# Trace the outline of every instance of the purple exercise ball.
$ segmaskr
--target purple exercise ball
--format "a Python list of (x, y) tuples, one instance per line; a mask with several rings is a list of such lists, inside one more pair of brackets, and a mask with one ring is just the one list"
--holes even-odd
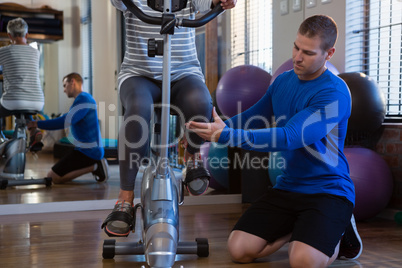
[[(286, 61), (285, 61), (274, 73), (270, 82), (271, 85), (273, 82), (277, 77), (278, 76), (286, 71), (293, 69), (293, 61), (294, 60), (290, 59)], [(325, 66), (334, 74), (338, 76), (339, 72), (333, 64), (328, 61), (327, 61)]]
[(218, 107), (224, 116), (229, 117), (229, 118), (246, 110), (256, 103), (265, 93), (270, 85), (271, 75), (260, 67), (249, 65), (240, 65), (229, 70), (220, 78), (216, 91), (216, 99)]
[(356, 220), (365, 220), (374, 217), (379, 213), (386, 208), (391, 198), (393, 190), (393, 179), (392, 174), (385, 160), (378, 154), (370, 149), (359, 147), (353, 147), (349, 148), (345, 148), (344, 153), (348, 161), (350, 170), (350, 176), (354, 184), (356, 197), (355, 202), (355, 207), (353, 212)]

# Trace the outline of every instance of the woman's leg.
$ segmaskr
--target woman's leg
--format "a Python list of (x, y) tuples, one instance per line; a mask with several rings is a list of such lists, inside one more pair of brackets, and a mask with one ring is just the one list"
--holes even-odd
[(135, 180), (143, 159), (147, 154), (149, 143), (149, 125), (152, 113), (154, 102), (159, 101), (161, 97), (161, 93), (160, 86), (155, 82), (144, 77), (131, 77), (124, 81), (120, 88), (120, 97), (124, 110), (124, 121), (119, 129), (118, 146), (118, 152), (120, 175), (120, 188), (118, 200), (113, 210), (107, 217), (102, 225), (102, 227), (109, 236), (128, 236), (132, 227), (133, 216), (135, 212), (133, 208)]
[[(180, 125), (183, 130), (185, 130), (184, 123), (192, 120), (202, 122), (209, 122), (212, 116), (212, 100), (209, 92), (204, 82), (195, 76), (188, 76), (174, 83), (172, 87), (172, 105), (179, 110)], [(193, 195), (201, 195), (208, 189), (210, 174), (205, 168), (200, 158), (199, 152), (203, 139), (194, 133), (190, 132), (185, 132), (186, 136), (187, 145), (184, 156), (186, 163), (184, 179), (188, 191)]]
[(143, 77), (131, 77), (124, 81), (120, 89), (120, 97), (124, 110), (124, 121), (121, 126), (119, 131), (118, 144), (120, 179), (120, 186), (119, 201), (125, 201), (132, 204), (134, 197), (134, 190), (135, 180), (142, 160), (147, 154), (149, 143), (149, 124), (151, 117), (154, 102), (159, 101), (161, 97), (161, 92), (160, 87), (151, 80)]
[[(172, 100), (171, 100), (173, 107), (177, 107), (184, 118), (181, 118), (181, 123), (187, 122), (191, 120), (202, 122), (210, 122), (212, 115), (212, 107), (213, 109), (212, 99), (208, 89), (202, 80), (195, 76), (188, 76), (172, 84)], [(188, 144), (187, 150), (190, 156), (198, 153), (204, 140), (194, 133), (188, 132), (187, 131), (186, 136)], [(184, 124), (181, 124), (181, 129), (185, 130)]]

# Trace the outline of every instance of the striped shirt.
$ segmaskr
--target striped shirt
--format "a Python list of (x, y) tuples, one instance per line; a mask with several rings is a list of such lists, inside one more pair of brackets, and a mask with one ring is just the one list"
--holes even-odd
[(38, 50), (28, 45), (11, 45), (0, 48), (0, 63), (3, 67), (3, 94), (1, 99), (1, 103), (7, 110), (24, 109), (42, 110), (44, 102), (44, 97), (39, 77), (39, 59), (40, 55)]
[[(153, 38), (159, 40), (163, 38), (159, 33), (161, 28), (159, 25), (152, 25), (144, 23), (131, 13), (122, 2), (121, 0), (111, 0), (112, 5), (124, 13), (126, 28), (126, 49), (124, 58), (119, 75), (118, 80), (119, 89), (123, 81), (128, 78), (134, 76), (143, 76), (158, 80), (162, 80), (162, 75), (163, 57), (159, 56), (153, 57), (148, 57), (147, 47), (148, 39)], [(175, 33), (171, 37), (171, 80), (175, 81), (189, 75), (195, 75), (204, 81), (204, 77), (197, 57), (197, 53), (195, 43), (195, 28), (181, 27), (183, 28), (175, 28)], [(211, 9), (212, 0), (188, 0), (186, 8), (175, 13), (177, 18), (194, 19), (197, 12), (203, 12)], [(147, 0), (132, 0), (145, 14), (156, 17), (161, 17), (162, 13), (155, 11), (147, 6)]]

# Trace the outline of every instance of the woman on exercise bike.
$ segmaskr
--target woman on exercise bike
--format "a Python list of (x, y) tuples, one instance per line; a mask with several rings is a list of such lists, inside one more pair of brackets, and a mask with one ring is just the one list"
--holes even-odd
[[(133, 206), (135, 181), (142, 159), (146, 156), (149, 144), (147, 135), (154, 103), (160, 103), (162, 95), (162, 57), (148, 58), (147, 53), (147, 42), (149, 38), (161, 39), (160, 26), (147, 24), (135, 17), (120, 0), (111, 0), (112, 5), (124, 13), (126, 25), (126, 50), (125, 55), (118, 78), (118, 87), (121, 101), (125, 110), (123, 123), (119, 133), (120, 190), (117, 202), (112, 212), (104, 222), (105, 232), (110, 236), (128, 236), (133, 215)], [(171, 38), (172, 42), (171, 73), (171, 105), (178, 108), (179, 112), (184, 115), (184, 120), (196, 119), (205, 122), (211, 119), (213, 105), (209, 91), (204, 82), (205, 80), (197, 57), (195, 43), (195, 28), (184, 28), (175, 29), (175, 33)], [(203, 178), (209, 178), (209, 173), (205, 169), (199, 156), (199, 152), (203, 139), (192, 133), (185, 133), (188, 144), (185, 152), (186, 172), (185, 182), (190, 183), (199, 178), (191, 177), (187, 174), (199, 174)], [(179, 18), (194, 19), (197, 12), (203, 12), (218, 4), (220, 0), (189, 0), (185, 8), (175, 14)], [(147, 4), (147, 0), (137, 0), (135, 4), (146, 14), (155, 17), (160, 17), (162, 13), (152, 10)], [(237, 0), (222, 0), (221, 4), (224, 9), (229, 9), (235, 6)], [(191, 194), (198, 195), (204, 193), (207, 188), (208, 184), (195, 190), (187, 187)], [(139, 159), (134, 164), (132, 159)], [(120, 217), (122, 212), (124, 216)]]
[[(21, 17), (8, 21), (7, 28), (7, 32), (11, 42), (11, 45), (0, 48), (0, 64), (3, 68), (3, 93), (0, 100), (0, 119), (12, 115), (14, 110), (23, 110), (42, 111), (44, 104), (44, 96), (39, 77), (39, 62), (40, 54), (38, 50), (28, 45), (27, 41), (28, 35), (28, 25)], [(31, 132), (30, 145), (31, 149), (40, 142), (42, 135), (40, 131)], [(0, 120), (0, 130), (2, 129)]]

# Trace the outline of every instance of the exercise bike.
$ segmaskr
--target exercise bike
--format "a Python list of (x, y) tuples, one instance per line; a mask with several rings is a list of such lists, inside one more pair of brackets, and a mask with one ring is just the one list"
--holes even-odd
[[(143, 21), (150, 24), (161, 25), (161, 33), (164, 41), (151, 39), (148, 42), (148, 56), (163, 55), (162, 103), (161, 108), (161, 130), (159, 152), (152, 156), (157, 160), (150, 163), (157, 163), (156, 166), (152, 164), (146, 168), (143, 174), (141, 188), (141, 203), (136, 205), (134, 209), (134, 215), (139, 208), (142, 216), (142, 239), (138, 242), (117, 242), (112, 239), (105, 240), (103, 246), (103, 258), (112, 259), (116, 255), (144, 255), (149, 266), (157, 268), (170, 267), (174, 265), (176, 254), (196, 254), (200, 257), (207, 257), (209, 253), (209, 246), (207, 238), (198, 238), (191, 242), (179, 242), (179, 211), (178, 206), (183, 203), (184, 196), (183, 191), (183, 181), (176, 178), (169, 164), (168, 153), (170, 101), (170, 72), (171, 42), (170, 35), (174, 34), (175, 26), (188, 27), (201, 27), (223, 12), (223, 8), (219, 4), (209, 12), (197, 20), (177, 19), (173, 13), (182, 9), (186, 6), (187, 0), (148, 0), (148, 6), (155, 10), (162, 12), (162, 17), (153, 17), (145, 14), (130, 0), (122, 0), (130, 12)], [(135, 216), (133, 224), (135, 229)], [(158, 135), (158, 130), (153, 133)]]
[(38, 113), (37, 111), (23, 110), (17, 110), (12, 113), (15, 118), (15, 126), (13, 135), (11, 139), (5, 140), (2, 136), (0, 146), (0, 189), (5, 189), (10, 186), (17, 186), (39, 184), (43, 184), (49, 187), (52, 183), (52, 179), (48, 177), (40, 179), (24, 179), (26, 158), (26, 154), (29, 149), (27, 145), (26, 116), (34, 115)]

